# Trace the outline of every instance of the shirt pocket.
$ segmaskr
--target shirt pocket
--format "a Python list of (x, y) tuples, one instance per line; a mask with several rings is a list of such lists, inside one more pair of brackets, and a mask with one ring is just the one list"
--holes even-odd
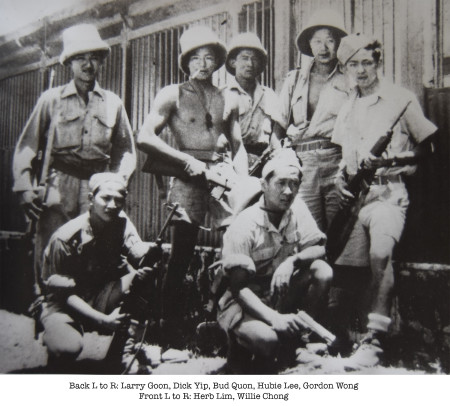
[(69, 149), (75, 147), (81, 146), (82, 142), (82, 126), (83, 118), (81, 112), (73, 111), (68, 109), (60, 114), (57, 121), (56, 128), (56, 134), (54, 142), (54, 147), (57, 149)]
[(252, 255), (251, 255), (254, 261), (260, 263), (265, 262), (274, 258), (277, 252), (277, 248), (275, 247), (267, 247), (265, 248), (258, 248), (254, 250), (253, 249)]
[(92, 140), (93, 144), (101, 148), (104, 152), (109, 151), (111, 144), (111, 139), (113, 131), (115, 124), (115, 117), (111, 114), (102, 114), (96, 113), (93, 115), (92, 132)]

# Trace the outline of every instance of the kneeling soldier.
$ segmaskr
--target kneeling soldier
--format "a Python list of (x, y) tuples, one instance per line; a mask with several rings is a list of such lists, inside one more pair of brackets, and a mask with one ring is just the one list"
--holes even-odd
[(127, 193), (125, 180), (120, 174), (100, 173), (92, 176), (89, 182), (89, 211), (66, 223), (55, 232), (44, 252), (43, 273), (45, 297), (41, 319), (44, 330), (43, 339), (48, 351), (48, 366), (58, 372), (63, 368), (68, 368), (81, 352), (83, 348), (83, 330), (88, 329), (104, 332), (112, 332), (120, 326), (127, 315), (121, 313), (119, 305), (135, 278), (145, 279), (147, 276), (143, 270), (135, 271), (130, 265), (136, 268), (150, 251), (150, 244), (142, 241), (132, 223), (122, 210), (124, 206)]
[[(228, 334), (231, 349), (235, 343), (251, 351), (261, 361), (259, 373), (272, 371), (283, 338), (296, 337), (302, 332), (303, 326), (295, 312), (301, 307), (314, 317), (319, 315), (326, 302), (327, 292), (332, 275), (332, 270), (326, 262), (322, 260), (325, 254), (324, 242), (326, 237), (318, 228), (311, 214), (304, 203), (297, 195), (301, 177), (301, 167), (295, 153), (290, 149), (282, 149), (263, 168), (261, 181), (263, 194), (259, 202), (241, 212), (230, 226), (224, 236), (223, 249), (223, 264), (225, 273), (229, 278), (229, 287), (219, 301), (218, 322)], [(230, 351), (228, 362), (233, 364), (233, 355)]]

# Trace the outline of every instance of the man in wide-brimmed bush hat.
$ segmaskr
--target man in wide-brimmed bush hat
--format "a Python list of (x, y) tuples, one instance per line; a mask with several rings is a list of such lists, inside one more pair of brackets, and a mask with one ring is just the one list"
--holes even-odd
[(307, 56), (302, 58), (302, 66), (288, 74), (280, 93), (280, 97), (283, 125), (288, 139), (302, 161), (304, 168), (304, 178), (299, 192), (321, 229), (325, 232), (338, 208), (338, 204), (334, 191), (334, 179), (341, 156), (339, 147), (329, 141), (338, 111), (348, 95), (349, 87), (345, 78), (338, 65), (336, 54), (341, 38), (347, 35), (342, 17), (332, 10), (324, 9), (315, 12), (297, 37), (296, 45), (301, 54)]

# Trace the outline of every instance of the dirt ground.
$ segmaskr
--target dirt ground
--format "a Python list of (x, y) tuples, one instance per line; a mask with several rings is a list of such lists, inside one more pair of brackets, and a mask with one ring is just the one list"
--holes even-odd
[[(46, 350), (42, 343), (42, 334), (37, 341), (34, 337), (34, 322), (31, 318), (4, 310), (0, 310), (0, 373), (18, 374), (23, 373), (47, 373), (45, 368), (47, 360)], [(213, 357), (205, 357), (190, 353), (188, 359), (184, 362), (175, 363), (169, 362), (162, 362), (157, 366), (151, 369), (148, 373), (171, 375), (195, 375), (222, 374), (225, 366), (225, 358), (219, 356)], [(283, 374), (341, 374), (346, 373), (339, 358), (329, 357), (323, 359), (319, 366), (314, 362), (298, 365), (281, 373)], [(80, 363), (88, 360), (100, 361), (105, 357), (111, 338), (110, 336), (102, 336), (95, 333), (85, 333), (85, 347), (79, 357)], [(377, 367), (357, 372), (361, 374), (389, 374), (393, 375), (402, 374), (439, 374), (443, 372), (437, 364), (424, 368), (406, 368), (401, 366), (389, 367)]]

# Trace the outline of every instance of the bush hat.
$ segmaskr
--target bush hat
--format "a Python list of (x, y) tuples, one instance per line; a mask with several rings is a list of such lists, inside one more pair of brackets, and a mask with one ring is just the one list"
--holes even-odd
[(197, 26), (184, 31), (179, 40), (181, 50), (181, 54), (179, 56), (179, 67), (184, 73), (188, 75), (190, 74), (188, 66), (190, 54), (197, 49), (202, 47), (209, 46), (213, 47), (218, 59), (218, 63), (216, 69), (217, 70), (225, 63), (226, 57), (226, 47), (214, 32), (209, 27), (203, 26)]
[(326, 9), (316, 10), (310, 18), (306, 26), (297, 37), (296, 41), (297, 47), (301, 53), (313, 57), (312, 51), (309, 43), (312, 36), (317, 29), (326, 28), (333, 30), (336, 34), (337, 38), (340, 39), (347, 35), (343, 18), (337, 13), (332, 10)]
[(261, 65), (260, 70), (257, 75), (261, 74), (264, 70), (267, 62), (267, 53), (262, 44), (259, 38), (253, 33), (249, 33), (240, 34), (234, 37), (231, 41), (228, 48), (228, 53), (225, 65), (227, 70), (230, 74), (235, 75), (235, 70), (230, 64), (230, 60), (236, 58), (240, 50), (245, 49), (249, 49), (256, 50), (259, 54), (261, 58)]
[(103, 53), (104, 57), (106, 57), (110, 51), (110, 47), (106, 42), (102, 40), (95, 26), (91, 24), (81, 24), (70, 27), (63, 31), (63, 51), (60, 56), (60, 63), (64, 64), (73, 56), (84, 53), (97, 51)]

